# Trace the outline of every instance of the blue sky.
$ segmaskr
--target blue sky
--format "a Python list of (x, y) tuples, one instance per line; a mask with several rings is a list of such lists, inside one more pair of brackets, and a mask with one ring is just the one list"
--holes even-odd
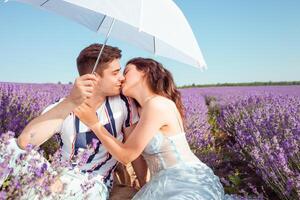
[[(170, 69), (178, 86), (190, 84), (203, 84), (233, 82), (274, 81), (285, 81), (300, 80), (300, 0), (250, 0), (246, 1), (238, 0), (175, 0), (189, 21), (201, 48), (208, 66), (207, 70), (203, 72), (193, 67), (160, 57), (154, 57), (164, 64), (166, 68)], [(12, 2), (4, 3), (0, 0), (0, 82), (6, 81), (11, 82), (27, 82), (42, 83), (51, 82), (56, 83), (60, 81), (64, 83), (74, 80), (77, 75), (75, 60), (81, 49), (92, 43), (103, 41), (103, 36), (97, 34), (74, 22), (57, 15), (34, 8), (28, 5)], [(153, 57), (153, 55), (122, 42), (111, 39), (108, 44), (120, 47), (123, 51), (122, 65), (124, 65), (127, 60), (135, 56)]]

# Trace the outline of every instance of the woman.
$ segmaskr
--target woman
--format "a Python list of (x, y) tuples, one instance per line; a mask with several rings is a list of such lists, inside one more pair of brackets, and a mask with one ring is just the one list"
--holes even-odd
[(99, 121), (93, 109), (87, 104), (80, 106), (75, 112), (82, 122), (84, 122), (97, 136), (110, 153), (121, 163), (126, 164), (134, 160), (142, 153), (147, 163), (151, 173), (151, 180), (135, 195), (133, 199), (207, 199), (225, 199), (224, 191), (218, 177), (214, 175), (211, 169), (203, 163), (194, 155), (190, 149), (185, 136), (182, 119), (184, 114), (181, 100), (181, 96), (174, 83), (171, 73), (155, 60), (140, 58), (134, 58), (127, 63), (124, 73), (125, 80), (122, 86), (122, 91), (124, 95), (131, 97), (135, 99), (140, 108), (140, 120), (135, 128), (128, 138), (125, 143), (121, 143), (109, 134)]

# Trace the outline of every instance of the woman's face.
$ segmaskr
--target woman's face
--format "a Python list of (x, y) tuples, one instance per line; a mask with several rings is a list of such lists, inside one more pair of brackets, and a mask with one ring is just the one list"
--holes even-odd
[(129, 64), (125, 67), (124, 74), (125, 80), (122, 85), (122, 93), (126, 96), (132, 97), (133, 91), (137, 90), (139, 88), (138, 85), (142, 84), (144, 77), (144, 76), (143, 72), (137, 70), (135, 65), (131, 64)]

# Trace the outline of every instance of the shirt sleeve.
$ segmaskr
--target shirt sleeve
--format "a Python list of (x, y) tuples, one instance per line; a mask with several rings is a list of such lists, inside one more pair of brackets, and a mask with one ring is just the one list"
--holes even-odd
[[(43, 111), (42, 109), (41, 115), (45, 114), (47, 112), (59, 104), (63, 99), (60, 99), (58, 100), (54, 103), (49, 105), (45, 108), (44, 109)], [(56, 133), (61, 133), (62, 127), (62, 125), (58, 127), (56, 131)]]
[(124, 120), (123, 127), (127, 128), (138, 122), (139, 118), (138, 112), (136, 104), (132, 98), (128, 97), (125, 96), (121, 94), (120, 96), (122, 101), (122, 105), (124, 109), (124, 111), (126, 115), (125, 122)]

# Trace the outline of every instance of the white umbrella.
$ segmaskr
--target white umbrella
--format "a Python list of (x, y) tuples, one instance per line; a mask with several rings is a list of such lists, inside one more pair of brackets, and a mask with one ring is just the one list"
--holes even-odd
[[(157, 55), (173, 59), (186, 64), (200, 68), (205, 68), (206, 65), (200, 49), (190, 26), (184, 15), (175, 3), (171, 0), (14, 0), (20, 2), (27, 3), (39, 8), (48, 10), (71, 19), (85, 26), (93, 31), (106, 34), (105, 44), (110, 36), (132, 44), (140, 48), (153, 53)], [(95, 65), (94, 70), (97, 65), (102, 49)]]

